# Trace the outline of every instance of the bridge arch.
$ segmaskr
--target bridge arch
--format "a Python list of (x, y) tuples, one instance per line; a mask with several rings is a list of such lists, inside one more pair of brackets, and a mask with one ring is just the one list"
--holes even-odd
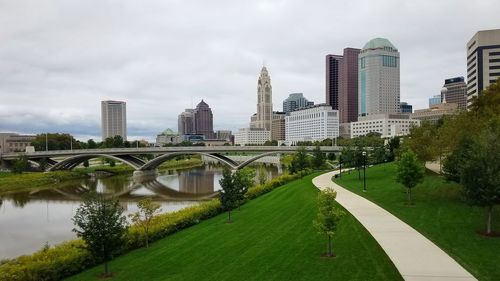
[(70, 170), (74, 168), (85, 161), (94, 158), (98, 158), (100, 157), (117, 161), (124, 163), (135, 169), (138, 169), (146, 163), (144, 161), (136, 157), (129, 155), (119, 155), (97, 154), (81, 154), (83, 155), (78, 155), (67, 158), (49, 168), (47, 171), (66, 170)]
[(266, 152), (258, 155), (245, 161), (238, 165), (236, 167), (237, 170), (241, 169), (247, 166), (253, 162), (261, 158), (272, 155), (277, 154), (293, 153), (296, 151), (273, 151), (271, 152)]
[(183, 152), (174, 152), (161, 155), (151, 160), (137, 169), (140, 171), (144, 171), (156, 169), (159, 166), (164, 162), (175, 157), (183, 155), (200, 155), (208, 157), (215, 159), (228, 166), (232, 169), (236, 169), (238, 165), (236, 162), (222, 155), (215, 153), (211, 154), (211, 153), (198, 152), (194, 151), (187, 151)]

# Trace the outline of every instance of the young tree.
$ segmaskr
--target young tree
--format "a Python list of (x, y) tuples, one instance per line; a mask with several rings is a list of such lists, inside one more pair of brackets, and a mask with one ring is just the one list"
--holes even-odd
[(138, 211), (134, 213), (129, 215), (134, 223), (143, 229), (145, 237), (145, 243), (147, 249), (149, 246), (149, 231), (152, 219), (157, 213), (161, 212), (160, 204), (153, 202), (151, 198), (146, 198), (138, 201), (137, 205), (138, 207)]
[(408, 204), (412, 204), (411, 191), (415, 186), (423, 181), (424, 173), (424, 168), (417, 158), (416, 154), (413, 151), (409, 150), (402, 154), (401, 159), (397, 163), (397, 174), (396, 180), (407, 188)]
[(73, 220), (76, 227), (72, 230), (85, 241), (86, 247), (96, 258), (104, 261), (104, 275), (109, 277), (110, 273), (108, 263), (112, 258), (114, 253), (124, 244), (123, 237), (126, 230), (126, 219), (123, 215), (123, 209), (119, 204), (118, 200), (114, 199), (107, 199), (94, 192), (87, 195), (82, 203), (77, 210)]
[(325, 156), (323, 152), (322, 153), (319, 145), (316, 145), (313, 151), (313, 154), (312, 165), (314, 169), (321, 169), (325, 164)]
[(239, 170), (232, 175), (233, 181), (234, 186), (237, 194), (237, 205), (239, 209), (244, 199), (244, 196), (250, 187), (254, 185), (255, 181), (255, 178), (256, 174), (254, 169), (246, 167), (240, 170)]
[(291, 163), (289, 169), (291, 173), (296, 173), (310, 167), (310, 165), (309, 161), (305, 147), (302, 146), (298, 148), (298, 149), (293, 155)]
[(88, 168), (89, 166), (90, 165), (88, 160), (84, 160), (83, 165), (85, 168)]
[(327, 250), (327, 256), (331, 257), (335, 256), (332, 249), (332, 236), (334, 235), (339, 221), (344, 214), (344, 212), (339, 208), (335, 206), (335, 199), (337, 194), (334, 190), (330, 189), (325, 189), (319, 193), (318, 198), (319, 211), (316, 218), (313, 222), (313, 224), (320, 234), (324, 234), (328, 237)]
[(231, 210), (238, 206), (239, 196), (238, 191), (235, 186), (233, 176), (231, 171), (227, 167), (223, 171), (223, 177), (218, 181), (221, 187), (220, 196), (220, 201), (223, 209), (228, 212), (228, 222), (231, 222)]
[(485, 129), (474, 141), (472, 148), (472, 153), (468, 154), (469, 159), (464, 164), (461, 168), (460, 176), (464, 191), (465, 198), (469, 204), (487, 208), (486, 234), (491, 234), (492, 231), (491, 226), (493, 206), (500, 204), (500, 141), (500, 116), (490, 121)]

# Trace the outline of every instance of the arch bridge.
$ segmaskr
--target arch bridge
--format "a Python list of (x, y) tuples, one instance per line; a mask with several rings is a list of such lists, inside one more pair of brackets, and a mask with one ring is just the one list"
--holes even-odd
[[(140, 148), (119, 148), (97, 149), (59, 150), (49, 151), (23, 152), (0, 154), (0, 161), (4, 164), (9, 164), (24, 155), (31, 161), (38, 163), (45, 162), (48, 167), (45, 171), (70, 170), (76, 167), (85, 161), (95, 158), (104, 158), (121, 162), (133, 168), (134, 170), (144, 172), (153, 171), (164, 162), (173, 158), (184, 155), (201, 155), (215, 159), (234, 170), (238, 170), (243, 168), (255, 161), (263, 157), (275, 154), (279, 154), (294, 153), (300, 147), (292, 146), (223, 146), (203, 147), (193, 146), (191, 147), (162, 147)], [(236, 162), (227, 157), (227, 153), (234, 154), (252, 154), (253, 157), (241, 163)], [(321, 146), (320, 151), (327, 153), (335, 153), (340, 151), (339, 146)], [(140, 155), (153, 155), (153, 159), (146, 161), (138, 157)], [(309, 146), (304, 148), (310, 153), (315, 147)], [(64, 159), (59, 161), (53, 159)]]

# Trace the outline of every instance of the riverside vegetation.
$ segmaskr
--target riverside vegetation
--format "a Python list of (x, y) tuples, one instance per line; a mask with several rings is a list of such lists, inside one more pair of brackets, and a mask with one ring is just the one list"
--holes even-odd
[[(31, 255), (22, 256), (15, 259), (2, 261), (0, 264), (0, 280), (59, 280), (81, 271), (103, 261), (93, 257), (83, 246), (83, 241), (77, 239), (51, 247), (45, 247), (41, 250)], [(158, 215), (151, 220), (148, 233), (148, 241), (153, 242), (193, 225), (200, 223), (200, 221), (213, 217), (223, 212), (219, 199), (214, 200), (205, 202), (198, 205), (186, 208), (175, 212)], [(284, 174), (262, 185), (258, 185), (249, 189), (245, 196), (245, 201), (255, 198), (289, 182), (300, 178), (311, 172), (309, 169), (295, 174)], [(125, 235), (125, 245), (117, 254), (122, 254), (134, 249), (145, 246), (145, 235), (142, 227), (134, 225), (129, 227)]]
[[(34, 189), (52, 188), (51, 185), (65, 181), (85, 178), (89, 176), (88, 174), (98, 172), (104, 172), (112, 174), (128, 174), (133, 172), (135, 170), (127, 165), (119, 165), (113, 166), (101, 165), (85, 168), (78, 168), (71, 171), (56, 171), (48, 173), (38, 172), (26, 172), (20, 173), (0, 172), (0, 192), (19, 191)], [(201, 166), (204, 163), (198, 158), (192, 158), (190, 159), (172, 160), (164, 162), (158, 169), (183, 169)]]

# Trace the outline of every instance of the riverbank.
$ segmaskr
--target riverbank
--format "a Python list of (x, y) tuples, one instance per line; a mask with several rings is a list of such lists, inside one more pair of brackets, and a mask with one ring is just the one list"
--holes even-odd
[[(89, 177), (89, 174), (97, 172), (104, 172), (116, 175), (121, 174), (131, 174), (134, 170), (133, 168), (127, 165), (116, 165), (112, 167), (108, 165), (102, 165), (85, 168), (78, 168), (71, 171), (56, 171), (47, 173), (41, 172), (25, 172), (21, 174), (17, 174), (8, 172), (0, 172), (0, 193), (18, 191), (25, 191), (33, 189), (43, 189), (50, 188), (55, 184), (65, 181), (80, 179)], [(187, 169), (202, 166), (203, 164), (202, 160), (198, 158), (190, 158), (192, 159), (171, 160), (167, 161), (160, 166), (159, 165), (159, 170), (175, 169)]]
[[(486, 212), (483, 208), (471, 207), (464, 203), (461, 193), (461, 188), (458, 184), (445, 181), (443, 177), (427, 170), (423, 183), (415, 187), (412, 193), (415, 204), (410, 207), (405, 205), (406, 197), (405, 188), (395, 181), (396, 166), (393, 162), (367, 168), (366, 173), (367, 192), (362, 192), (363, 186), (363, 175), (359, 181), (357, 172), (343, 173), (342, 178), (336, 178), (335, 182), (347, 189), (377, 204), (417, 230), (437, 245), (480, 280), (500, 280), (500, 258), (497, 254), (500, 250), (500, 238), (486, 237), (478, 234), (477, 231), (484, 230), (486, 221)], [(500, 230), (500, 220), (496, 219), (493, 225), (494, 230)], [(500, 211), (496, 208), (493, 218), (500, 218)]]
[[(232, 215), (233, 223), (227, 224), (227, 213), (221, 214), (153, 243), (148, 249), (143, 248), (131, 252), (112, 261), (110, 266), (115, 275), (111, 280), (308, 280), (403, 280), (394, 266), (372, 237), (351, 215), (347, 214), (342, 220), (334, 239), (334, 249), (338, 257), (330, 259), (321, 257), (326, 245), (325, 238), (317, 234), (312, 224), (317, 212), (316, 200), (318, 192), (311, 181), (315, 174), (284, 185), (242, 206), (241, 211), (234, 211)], [(100, 280), (98, 276), (102, 269), (101, 265), (68, 279), (69, 280)]]

